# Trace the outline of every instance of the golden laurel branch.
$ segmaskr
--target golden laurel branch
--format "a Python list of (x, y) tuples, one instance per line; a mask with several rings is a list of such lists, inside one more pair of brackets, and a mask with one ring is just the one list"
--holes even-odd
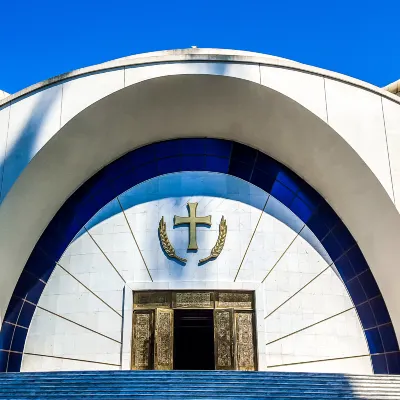
[(169, 257), (174, 258), (186, 264), (187, 260), (187, 259), (182, 258), (177, 255), (174, 248), (169, 240), (166, 230), (166, 224), (164, 220), (164, 217), (162, 217), (159, 223), (159, 229), (158, 229), (162, 248)]
[(203, 263), (211, 259), (216, 258), (219, 256), (224, 246), (227, 233), (227, 225), (224, 216), (222, 216), (221, 221), (219, 225), (219, 235), (216, 243), (211, 252), (209, 256), (205, 258), (200, 260), (199, 263)]

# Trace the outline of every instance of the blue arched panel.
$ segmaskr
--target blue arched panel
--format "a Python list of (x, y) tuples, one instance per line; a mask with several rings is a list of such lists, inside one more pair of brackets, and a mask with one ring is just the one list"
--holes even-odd
[(107, 166), (82, 185), (65, 203), (52, 220), (38, 241), (25, 266), (16, 286), (5, 316), (0, 336), (0, 371), (19, 371), (28, 329), (41, 294), (58, 260), (80, 229), (104, 206), (121, 193), (146, 180), (169, 173), (187, 171), (208, 171), (229, 174), (247, 181), (270, 193), (296, 214), (310, 229), (320, 241), (333, 261), (344, 282), (355, 305), (367, 338), (375, 374), (400, 374), (400, 352), (391, 320), (378, 286), (361, 251), (350, 233), (338, 216), (322, 197), (302, 179), (286, 167), (263, 153), (241, 144), (223, 140), (200, 138), (173, 140), (151, 144), (128, 153)]

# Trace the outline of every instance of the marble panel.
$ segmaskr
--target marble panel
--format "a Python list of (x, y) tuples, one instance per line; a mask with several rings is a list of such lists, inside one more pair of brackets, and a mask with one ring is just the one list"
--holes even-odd
[(394, 195), (395, 203), (398, 209), (400, 209), (399, 203), (400, 199), (400, 161), (398, 156), (400, 153), (400, 106), (399, 104), (385, 98), (382, 98), (382, 104), (383, 108), (387, 141), (390, 164), (393, 183)]
[(301, 236), (297, 236), (296, 238), (281, 257), (269, 274), (265, 281), (265, 310), (266, 316), (294, 295), (315, 278), (318, 280), (321, 277), (317, 277), (329, 265), (311, 245), (305, 240)]
[[(324, 361), (309, 363), (280, 366), (281, 367), (268, 367), (268, 371), (297, 372), (308, 372), (325, 373), (356, 374), (369, 375), (373, 374), (370, 358), (368, 355), (363, 357)], [(275, 362), (282, 363), (286, 361), (285, 357), (271, 357), (267, 359), (275, 364)]]
[[(60, 317), (43, 310), (37, 309), (35, 313), (25, 346), (24, 352), (35, 354), (71, 358), (76, 358), (91, 361), (111, 362), (107, 360), (111, 357), (113, 364), (119, 364), (120, 348), (120, 344), (97, 333), (92, 332), (80, 326), (66, 320)], [(48, 331), (47, 327), (51, 327)]]
[(359, 155), (369, 167), (376, 176), (393, 201), (393, 192), (390, 173), (389, 160), (386, 139), (382, 105), (380, 97), (368, 91), (349, 85), (344, 85), (340, 82), (329, 79), (325, 79), (328, 116), (328, 122), (337, 133), (342, 136)]
[(119, 370), (119, 366), (108, 365), (104, 364), (81, 361), (65, 359), (61, 358), (47, 357), (32, 355), (24, 354), (21, 366), (21, 372), (36, 372), (59, 371), (81, 371), (88, 370), (86, 371), (101, 370)]
[(296, 71), (288, 69), (265, 66), (260, 66), (261, 80), (261, 84), (277, 91), (293, 99), (325, 121), (327, 120), (325, 95), (324, 78), (319, 76)]
[[(124, 285), (124, 281), (120, 275), (122, 275), (122, 265), (119, 271), (110, 258), (100, 246), (107, 246), (108, 242), (103, 239), (104, 235), (94, 235), (90, 236), (86, 231), (82, 231), (67, 249), (59, 261), (59, 264), (71, 274), (80, 282), (102, 299), (107, 302), (112, 302), (112, 307), (116, 308), (121, 308), (122, 300), (122, 289)], [(112, 234), (110, 240), (116, 238)], [(96, 245), (98, 239), (101, 242)], [(98, 229), (102, 229), (102, 225)], [(114, 234), (119, 236), (119, 233)]]
[[(282, 339), (266, 345), (267, 360), (270, 355), (282, 356), (282, 364), (286, 364), (315, 361), (331, 358), (339, 358), (365, 355), (369, 354), (368, 346), (367, 344), (355, 310), (351, 310), (331, 319)], [(272, 357), (268, 362), (268, 366), (273, 365), (277, 365)]]
[(261, 282), (282, 256), (305, 224), (281, 203), (270, 195), (264, 211), (258, 224), (257, 228), (249, 246), (237, 278), (240, 281), (257, 281)]
[[(82, 351), (82, 347), (80, 341), (92, 336), (97, 340), (104, 340), (106, 345), (117, 344), (101, 335), (120, 341), (122, 325), (122, 317), (108, 307), (95, 296), (80, 285), (71, 277), (59, 268), (60, 273), (55, 270), (40, 299), (39, 304), (43, 309), (37, 308), (32, 321), (25, 348), (26, 352), (37, 354), (64, 356), (67, 352), (73, 358), (79, 358)], [(98, 350), (92, 349), (94, 355), (104, 347), (104, 343), (100, 343)], [(50, 313), (44, 310), (48, 310), (56, 315)], [(70, 322), (62, 318), (70, 320)]]
[[(351, 300), (343, 284), (331, 267), (271, 315), (264, 320), (267, 337), (268, 342), (272, 341), (293, 333), (353, 307)], [(274, 294), (269, 292), (265, 292), (266, 297)]]
[(131, 230), (120, 204), (116, 198), (100, 210), (89, 222), (86, 227), (94, 240), (123, 278), (129, 280), (150, 281), (150, 277), (147, 271), (145, 263)]

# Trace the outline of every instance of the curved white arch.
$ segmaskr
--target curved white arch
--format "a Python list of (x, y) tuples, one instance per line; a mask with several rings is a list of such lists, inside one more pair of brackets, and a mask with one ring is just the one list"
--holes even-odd
[(328, 78), (335, 80), (364, 89), (385, 97), (397, 103), (400, 103), (400, 99), (385, 88), (380, 88), (361, 80), (328, 70), (300, 63), (289, 59), (261, 53), (228, 49), (202, 48), (188, 48), (186, 49), (179, 49), (159, 51), (138, 54), (120, 58), (92, 66), (82, 68), (58, 75), (49, 79), (39, 82), (10, 95), (7, 99), (0, 99), (0, 107), (12, 102), (36, 91), (50, 86), (64, 82), (71, 78), (82, 77), (95, 73), (104, 72), (121, 68), (156, 65), (160, 63), (211, 62), (246, 64), (252, 64), (260, 66), (268, 66), (292, 70)]
[(39, 237), (61, 205), (78, 187), (97, 171), (126, 152), (152, 142), (181, 137), (211, 137), (228, 139), (244, 143), (266, 153), (289, 167), (313, 186), (328, 202), (343, 220), (360, 246), (381, 289), (396, 330), (400, 333), (400, 293), (396, 287), (400, 272), (395, 268), (400, 255), (400, 216), (384, 188), (358, 154), (327, 124), (296, 102), (277, 92), (261, 85), (240, 79), (206, 75), (177, 75), (148, 80), (118, 91), (87, 108), (66, 124), (37, 154), (24, 170), (5, 199), (0, 210), (1, 298), (1, 307), (3, 316), (16, 282), (29, 255)]

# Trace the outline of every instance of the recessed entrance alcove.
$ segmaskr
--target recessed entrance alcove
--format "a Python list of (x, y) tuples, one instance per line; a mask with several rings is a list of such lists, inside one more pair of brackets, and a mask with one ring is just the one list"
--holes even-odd
[[(135, 151), (110, 165), (110, 174), (102, 172), (102, 178), (89, 183), (82, 190), (82, 206), (73, 203), (69, 212), (56, 217), (57, 229), (66, 224), (62, 238), (73, 237), (66, 243), (57, 244), (52, 224), (44, 234), (27, 265), (23, 277), (30, 277), (37, 265), (43, 272), (39, 289), (23, 296), (23, 314), (12, 321), (18, 324), (10, 347), (23, 354), (21, 370), (144, 369), (207, 369), (371, 373), (373, 363), (386, 358), (383, 352), (393, 344), (393, 330), (383, 299), (361, 252), (345, 225), (322, 198), (298, 176), (271, 158), (248, 147), (223, 140), (205, 139), (186, 139), (151, 145)], [(220, 297), (223, 293), (252, 294), (251, 307), (221, 306)], [(171, 296), (149, 307), (135, 300), (135, 294), (161, 296)], [(178, 305), (178, 296), (193, 296), (190, 307)], [(17, 307), (25, 287), (22, 283), (16, 289), (14, 300)], [(380, 326), (371, 318), (376, 310), (381, 310)], [(41, 246), (51, 246), (55, 265)], [(224, 335), (219, 336), (221, 321), (226, 321)], [(196, 297), (208, 305), (194, 307)], [(192, 346), (199, 336), (205, 339), (198, 347)], [(6, 317), (11, 320), (14, 314), (9, 312)]]
[(216, 369), (237, 370), (257, 370), (257, 355), (255, 330), (254, 293), (241, 291), (139, 291), (134, 293), (133, 305), (132, 350), (132, 369), (143, 369), (212, 370)]

